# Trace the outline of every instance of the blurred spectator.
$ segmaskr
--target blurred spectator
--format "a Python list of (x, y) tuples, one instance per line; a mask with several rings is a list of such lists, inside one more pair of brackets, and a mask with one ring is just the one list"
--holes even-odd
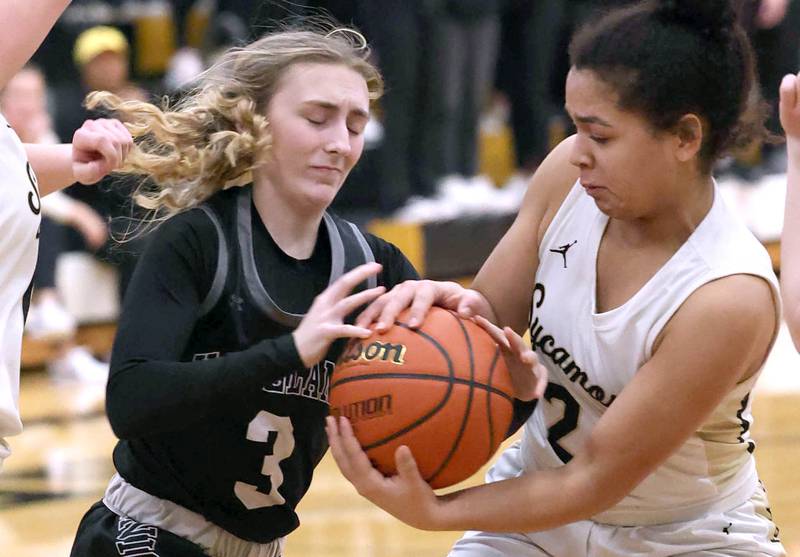
[[(756, 5), (751, 10), (749, 25), (751, 38), (756, 53), (759, 77), (762, 95), (770, 106), (769, 130), (776, 134), (781, 134), (778, 105), (778, 85), (784, 75), (797, 71), (800, 60), (800, 2), (788, 0), (748, 0)], [(786, 152), (783, 144), (767, 144), (762, 149), (760, 161), (762, 173), (781, 173), (786, 171)]]
[(497, 86), (510, 103), (510, 122), (513, 135), (516, 166), (518, 170), (511, 180), (526, 182), (549, 151), (549, 131), (551, 115), (561, 111), (555, 109), (551, 93), (551, 75), (565, 12), (563, 0), (508, 0), (502, 16), (502, 29), (497, 74)]
[(177, 49), (171, 57), (167, 65), (167, 69), (164, 79), (164, 85), (168, 91), (177, 91), (203, 71), (205, 64), (199, 44), (193, 44), (190, 38), (190, 15), (199, 2), (195, 0), (171, 0), (172, 10), (172, 18), (176, 29)]
[(421, 182), (417, 166), (420, 147), (419, 138), (421, 104), (424, 76), (422, 70), (423, 53), (422, 44), (423, 34), (418, 0), (386, 0), (380, 4), (373, 2), (365, 2), (363, 9), (367, 33), (378, 59), (378, 64), (385, 80), (386, 90), (381, 100), (383, 133), (383, 138), (376, 154), (377, 159), (378, 207), (383, 213), (390, 213), (402, 206), (413, 195), (423, 196), (433, 194), (433, 187), (425, 188)]
[(145, 100), (147, 95), (140, 87), (132, 83), (129, 78), (129, 65), (130, 47), (127, 39), (121, 31), (113, 27), (105, 26), (96, 26), (85, 31), (79, 35), (74, 45), (73, 54), (74, 61), (80, 72), (83, 87), (84, 91), (101, 90), (106, 90), (126, 99)]
[[(45, 364), (52, 377), (60, 379), (75, 379), (104, 382), (108, 373), (108, 365), (97, 360), (83, 347), (75, 344), (76, 322), (63, 306), (55, 282), (56, 261), (64, 246), (64, 225), (70, 226), (81, 232), (88, 244), (98, 247), (104, 243), (107, 234), (104, 221), (86, 204), (70, 198), (58, 191), (42, 198), (43, 217), (40, 232), (40, 249), (34, 279), (34, 289), (25, 330), (31, 337), (52, 343), (56, 356)], [(46, 84), (43, 74), (36, 66), (28, 65), (12, 77), (0, 95), (0, 105), (9, 123), (24, 143), (57, 143), (58, 139), (53, 131), (46, 105)]]
[[(129, 79), (129, 63), (130, 47), (125, 35), (116, 28), (105, 26), (96, 26), (85, 31), (78, 36), (73, 49), (73, 59), (80, 72), (80, 83), (62, 85), (55, 94), (55, 130), (62, 141), (68, 140), (86, 118), (104, 116), (88, 112), (83, 105), (83, 100), (88, 92), (95, 90), (109, 91), (124, 99), (146, 100), (148, 93)], [(123, 296), (134, 267), (139, 248), (136, 242), (116, 243), (113, 238), (122, 238), (136, 225), (139, 214), (128, 199), (133, 184), (122, 182), (117, 178), (110, 176), (103, 179), (95, 188), (85, 188), (75, 184), (66, 190), (69, 196), (88, 205), (109, 223), (110, 235), (99, 248), (86, 242), (84, 238), (72, 231), (68, 232), (68, 249), (85, 249), (92, 252), (102, 261), (113, 265), (118, 272), (120, 297)]]
[[(463, 212), (482, 212), (487, 201), (496, 193), (489, 179), (478, 175), (478, 122), (490, 90), (496, 68), (502, 0), (419, 0), (413, 3), (398, 3), (393, 18), (385, 11), (391, 4), (374, 5), (368, 22), (387, 82), (385, 143), (380, 176), (381, 184), (386, 179), (387, 191), (381, 195), (396, 201), (412, 194), (394, 216), (399, 219), (409, 221), (444, 220)], [(398, 14), (403, 16), (403, 31), (392, 28)], [(400, 170), (399, 178), (394, 174), (408, 163), (408, 171)], [(400, 45), (392, 41), (402, 35)], [(419, 101), (419, 110), (410, 109)]]
[(77, 70), (72, 62), (72, 49), (76, 38), (85, 29), (98, 25), (110, 25), (120, 29), (130, 38), (135, 34), (133, 24), (137, 14), (149, 0), (73, 0), (56, 23), (44, 42), (32, 58), (43, 70), (51, 87), (69, 81), (77, 79)]
[(448, 177), (469, 180), (477, 176), (479, 118), (490, 90), (496, 66), (500, 27), (500, 0), (443, 0), (435, 2), (424, 1), (425, 49), (427, 67), (423, 69), (427, 74), (425, 80), (428, 90), (423, 99), (423, 108), (419, 118), (422, 122), (420, 162), (423, 187), (428, 192)]

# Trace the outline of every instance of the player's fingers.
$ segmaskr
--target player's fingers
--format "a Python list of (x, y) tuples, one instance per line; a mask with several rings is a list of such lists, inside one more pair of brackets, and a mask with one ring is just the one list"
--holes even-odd
[(513, 342), (515, 351), (522, 362), (530, 368), (537, 380), (534, 392), (534, 398), (540, 398), (544, 393), (547, 383), (548, 374), (547, 369), (540, 362), (538, 356), (525, 342), (519, 335), (506, 326), (505, 331), (509, 339)]
[(381, 271), (382, 267), (379, 263), (371, 262), (359, 266), (342, 275), (319, 296), (329, 299), (332, 304), (346, 297), (356, 286), (370, 277), (377, 274)]
[(519, 359), (533, 370), (539, 363), (538, 358), (535, 352), (529, 348), (525, 348), (524, 350), (519, 353)]
[(120, 167), (124, 160), (124, 154), (123, 147), (119, 142), (114, 132), (112, 132), (105, 126), (101, 126), (99, 131), (97, 132), (100, 137), (97, 150), (106, 162), (109, 167), (109, 171)]
[(88, 119), (83, 122), (78, 130), (82, 129), (88, 131), (96, 131), (98, 127), (97, 120), (95, 119)]
[(797, 103), (798, 76), (791, 74), (787, 74), (782, 80), (780, 86), (780, 103), (782, 109), (792, 109)]
[(548, 377), (549, 373), (546, 367), (540, 364), (539, 364), (534, 367), (534, 372), (537, 377), (537, 385), (534, 392), (534, 398), (543, 398), (546, 388), (548, 384)]
[(374, 467), (355, 436), (348, 418), (340, 417), (338, 419), (340, 446), (342, 450), (342, 455), (344, 459), (348, 464), (353, 477), (349, 478), (361, 495), (368, 496), (371, 488), (379, 485), (384, 479), (383, 475)]
[(522, 337), (509, 327), (504, 327), (503, 332), (505, 337), (508, 341), (513, 352), (519, 356), (530, 350), (530, 349), (522, 338)]
[(83, 162), (79, 162), (73, 167), (74, 171), (75, 179), (82, 184), (89, 185), (97, 182), (111, 170), (110, 165), (102, 159)]
[(122, 155), (121, 151), (113, 143), (107, 134), (97, 131), (92, 131), (86, 130), (82, 133), (80, 129), (76, 133), (74, 141), (74, 148), (83, 152), (84, 162), (88, 159), (97, 158), (98, 156), (104, 160), (105, 164), (103, 165), (113, 169), (119, 167), (121, 163)]
[(106, 125), (109, 131), (114, 136), (115, 140), (121, 149), (123, 162), (127, 157), (133, 147), (133, 139), (131, 134), (121, 121), (114, 119), (108, 119)]
[(476, 323), (487, 332), (498, 345), (504, 350), (509, 350), (511, 347), (508, 340), (505, 335), (504, 331), (483, 317), (479, 315), (474, 318)]
[(476, 291), (468, 289), (462, 295), (457, 308), (457, 313), (464, 318), (471, 318), (477, 315), (487, 316), (487, 303), (484, 297)]
[(97, 149), (97, 145), (100, 139), (100, 135), (94, 132), (95, 126), (94, 121), (85, 121), (73, 134), (72, 142), (74, 154), (81, 160), (86, 161), (95, 158), (90, 156)]
[(328, 329), (326, 338), (334, 339), (337, 338), (358, 338), (365, 339), (371, 336), (373, 332), (370, 328), (360, 327), (354, 325), (342, 324), (341, 325), (333, 326)]
[(348, 315), (360, 307), (372, 301), (384, 293), (387, 289), (383, 286), (379, 286), (348, 296), (337, 303), (337, 310), (342, 318)]
[(414, 483), (424, 482), (412, 453), (408, 446), (402, 445), (395, 451), (395, 463), (397, 471), (397, 475), (402, 479), (409, 482)]
[(376, 330), (380, 332), (384, 332), (393, 326), (398, 315), (410, 305), (413, 299), (414, 287), (408, 284), (404, 284), (399, 288), (397, 287), (391, 291), (377, 319)]
[(109, 119), (98, 119), (90, 121), (95, 130), (99, 133), (111, 134), (116, 137), (118, 135), (118, 131), (113, 124), (113, 120)]
[(369, 305), (366, 309), (362, 311), (356, 319), (355, 323), (357, 326), (366, 327), (370, 326), (379, 316), (388, 300), (386, 295), (379, 297), (371, 303)]
[(330, 415), (325, 418), (326, 425), (325, 426), (326, 432), (330, 440), (335, 442), (338, 450), (339, 438), (338, 424), (334, 416)]
[(463, 318), (469, 319), (479, 314), (476, 307), (476, 301), (471, 297), (464, 297), (459, 303), (456, 312)]
[(430, 288), (422, 288), (415, 291), (410, 307), (408, 321), (408, 325), (413, 328), (419, 327), (424, 321), (426, 316), (433, 304), (434, 300), (434, 291)]
[(341, 436), (336, 418), (329, 416), (326, 419), (326, 431), (329, 443), (330, 451), (337, 465), (344, 476), (349, 479), (352, 475), (350, 463), (343, 448), (343, 440)]

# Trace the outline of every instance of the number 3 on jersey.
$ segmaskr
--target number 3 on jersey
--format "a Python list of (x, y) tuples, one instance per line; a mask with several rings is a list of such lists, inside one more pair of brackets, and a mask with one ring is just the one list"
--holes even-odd
[(554, 399), (562, 402), (564, 410), (561, 419), (548, 428), (548, 441), (556, 454), (562, 462), (567, 463), (572, 459), (573, 455), (557, 442), (577, 428), (580, 410), (580, 405), (572, 396), (567, 389), (561, 385), (549, 382), (544, 395), (545, 400), (552, 404)]
[(295, 446), (295, 441), (293, 435), (293, 426), (289, 417), (278, 416), (266, 411), (260, 411), (248, 425), (247, 440), (265, 444), (265, 452), (261, 474), (265, 477), (259, 486), (237, 481), (234, 486), (234, 491), (238, 499), (250, 510), (278, 505), (285, 503), (285, 498), (277, 491), (283, 482), (283, 473), (280, 467), (280, 462), (291, 455)]

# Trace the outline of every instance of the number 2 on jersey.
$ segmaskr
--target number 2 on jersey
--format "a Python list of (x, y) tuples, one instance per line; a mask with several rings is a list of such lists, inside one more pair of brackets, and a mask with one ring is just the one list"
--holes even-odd
[(567, 389), (561, 385), (549, 382), (544, 395), (545, 400), (551, 403), (553, 399), (561, 401), (564, 405), (563, 417), (548, 429), (548, 441), (556, 454), (562, 462), (567, 463), (572, 459), (573, 455), (561, 446), (558, 441), (577, 428), (580, 410), (580, 405), (572, 396)]
[(291, 455), (295, 446), (295, 441), (293, 435), (293, 426), (289, 417), (278, 416), (266, 411), (260, 411), (248, 425), (247, 440), (265, 444), (265, 453), (261, 474), (265, 477), (261, 486), (254, 485), (239, 481), (234, 484), (234, 491), (238, 499), (250, 510), (278, 505), (285, 503), (285, 498), (277, 491), (283, 482), (283, 473), (280, 467), (280, 462)]

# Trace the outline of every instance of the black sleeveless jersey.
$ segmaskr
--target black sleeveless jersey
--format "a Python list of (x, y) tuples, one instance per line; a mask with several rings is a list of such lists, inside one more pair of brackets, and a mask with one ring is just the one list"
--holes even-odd
[(377, 281), (388, 288), (417, 274), (396, 248), (335, 216), (326, 213), (312, 258), (302, 262), (285, 255), (269, 236), (253, 206), (250, 186), (220, 192), (203, 206), (168, 221), (140, 263), (125, 303), (113, 355), (108, 398), (109, 418), (120, 440), (113, 455), (119, 474), (137, 488), (182, 505), (241, 538), (264, 543), (291, 532), (299, 523), (294, 508), (309, 487), (314, 469), (328, 448), (323, 419), (328, 413), (329, 379), (343, 342), (335, 343), (325, 358), (311, 369), (305, 369), (297, 354), (291, 335), (316, 295), (345, 272), (367, 261), (377, 260), (385, 266)]

